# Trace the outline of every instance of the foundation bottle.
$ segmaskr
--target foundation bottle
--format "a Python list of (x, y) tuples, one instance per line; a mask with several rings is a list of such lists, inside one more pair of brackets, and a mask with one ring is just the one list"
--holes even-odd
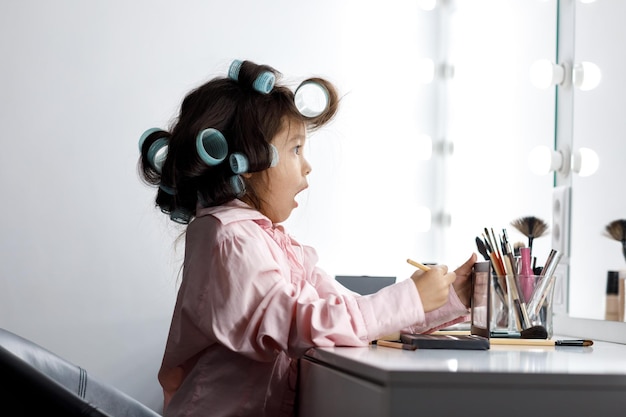
[(616, 321), (620, 319), (619, 315), (620, 311), (619, 302), (619, 271), (608, 271), (607, 280), (606, 298), (605, 311), (605, 320), (609, 320)]

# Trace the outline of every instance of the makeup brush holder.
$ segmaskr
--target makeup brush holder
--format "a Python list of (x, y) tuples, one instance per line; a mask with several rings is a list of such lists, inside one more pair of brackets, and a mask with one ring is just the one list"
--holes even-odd
[(490, 283), (490, 331), (499, 331), (519, 332), (530, 327), (539, 325), (545, 327), (549, 339), (553, 334), (553, 302), (554, 284), (553, 280), (543, 282), (545, 277), (534, 275), (511, 277), (491, 275)]

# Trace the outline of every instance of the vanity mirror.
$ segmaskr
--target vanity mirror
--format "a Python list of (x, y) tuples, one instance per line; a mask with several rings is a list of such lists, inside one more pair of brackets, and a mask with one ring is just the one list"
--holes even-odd
[(626, 142), (619, 137), (626, 127), (626, 119), (623, 114), (626, 91), (626, 55), (617, 45), (618, 40), (624, 37), (624, 29), (621, 19), (626, 14), (626, 3), (621, 1), (599, 0), (590, 3), (577, 1), (567, 6), (574, 8), (574, 27), (573, 62), (592, 62), (600, 68), (602, 77), (600, 83), (595, 89), (584, 91), (573, 87), (572, 130), (572, 150), (587, 148), (593, 149), (599, 156), (599, 166), (596, 173), (587, 177), (575, 174), (570, 176), (572, 190), (571, 211), (570, 297), (569, 310), (571, 316), (592, 319), (605, 319), (607, 273), (611, 270), (626, 270), (626, 264), (620, 243), (604, 235), (605, 226), (614, 220), (626, 218), (626, 201), (621, 190), (625, 165), (622, 159), (626, 153)]
[[(626, 218), (626, 202), (620, 192), (623, 141), (616, 136), (625, 129), (626, 119), (621, 114), (625, 87), (626, 59), (615, 47), (615, 41), (623, 36), (619, 19), (626, 11), (626, 3), (614, 1), (583, 2), (578, 0), (530, 1), (477, 1), (455, 2), (451, 17), (450, 58), (455, 67), (454, 78), (449, 87), (449, 137), (454, 144), (456, 161), (448, 174), (450, 196), (455, 198), (450, 233), (454, 236), (471, 236), (477, 223), (495, 227), (508, 226), (511, 216), (532, 214), (545, 219), (553, 227), (553, 195), (555, 188), (571, 192), (569, 228), (565, 243), (568, 253), (559, 272), (560, 287), (555, 296), (557, 318), (555, 328), (570, 334), (579, 333), (605, 340), (621, 341), (626, 325), (604, 321), (608, 270), (626, 270), (626, 265), (620, 243), (604, 235), (605, 226), (614, 219)], [(538, 177), (528, 171), (526, 157), (536, 145), (576, 152), (583, 148), (594, 150), (599, 159), (599, 169), (592, 176), (583, 176), (570, 167), (569, 172)], [(571, 78), (571, 69), (584, 61), (597, 65), (601, 73), (601, 82), (595, 89), (583, 90), (575, 85), (581, 78), (566, 80), (571, 84), (539, 90), (529, 82), (529, 69), (539, 58), (566, 64)], [(551, 237), (539, 239), (539, 251), (548, 251), (554, 244)], [(463, 202), (490, 208), (466, 211)], [(462, 169), (457, 169), (459, 160), (465, 161)]]

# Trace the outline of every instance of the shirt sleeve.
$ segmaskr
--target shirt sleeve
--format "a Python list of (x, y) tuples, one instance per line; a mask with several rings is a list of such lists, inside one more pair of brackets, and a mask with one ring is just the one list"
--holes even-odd
[(454, 310), (443, 309), (438, 313), (424, 314), (419, 294), (411, 280), (399, 282), (371, 295), (360, 296), (346, 289), (316, 266), (317, 256), (311, 248), (304, 247), (300, 259), (289, 249), (290, 245), (277, 243), (263, 231), (243, 229), (233, 233), (219, 234), (217, 240), (205, 237), (212, 234), (197, 234), (187, 241), (185, 267), (179, 299), (182, 303), (179, 315), (186, 323), (186, 328), (195, 327), (199, 338), (217, 342), (232, 350), (257, 360), (271, 360), (282, 350), (296, 358), (313, 346), (366, 346), (371, 340), (409, 326), (428, 327), (430, 322), (439, 323)]

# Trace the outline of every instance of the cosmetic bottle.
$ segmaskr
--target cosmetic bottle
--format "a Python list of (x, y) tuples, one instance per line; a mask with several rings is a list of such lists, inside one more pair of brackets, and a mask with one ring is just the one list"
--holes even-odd
[(619, 273), (618, 296), (618, 301), (619, 305), (618, 312), (618, 321), (625, 321), (626, 299), (626, 283), (625, 285), (626, 277), (626, 270), (620, 270)]
[(620, 308), (619, 305), (619, 271), (608, 271), (607, 278), (606, 300), (605, 311), (605, 320), (610, 320), (615, 321), (619, 320), (619, 312)]
[(535, 286), (535, 277), (531, 268), (531, 257), (530, 248), (526, 247), (522, 247), (520, 250), (520, 266), (518, 274), (518, 278), (523, 296), (524, 302), (529, 303), (533, 291)]

